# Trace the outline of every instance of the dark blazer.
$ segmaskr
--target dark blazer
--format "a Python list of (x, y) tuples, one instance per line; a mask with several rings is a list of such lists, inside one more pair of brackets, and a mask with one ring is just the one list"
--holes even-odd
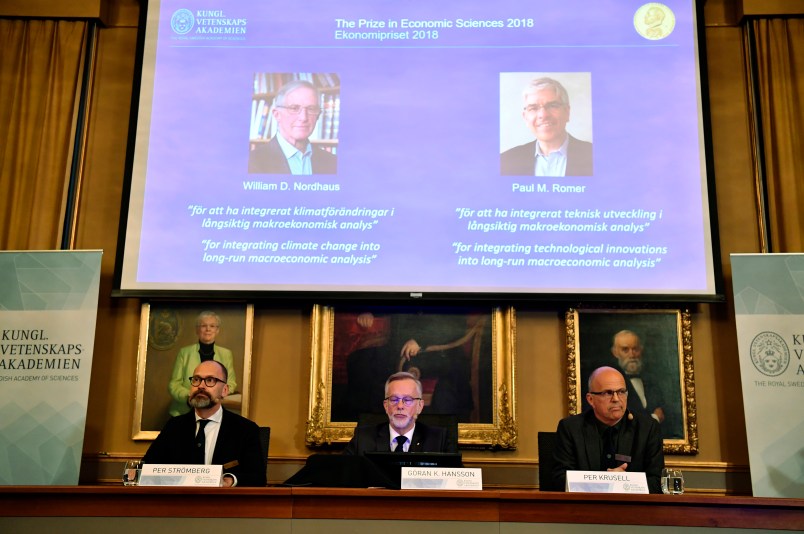
[[(291, 174), (290, 167), (275, 135), (268, 143), (258, 143), (250, 153), (249, 158), (248, 173), (277, 174)], [(337, 174), (337, 156), (321, 148), (313, 146), (311, 161), (313, 174)]]
[[(356, 428), (353, 437), (344, 450), (344, 454), (359, 455), (369, 452), (390, 452), (390, 431), (388, 423), (382, 423), (374, 426), (361, 426)], [(408, 452), (434, 452), (457, 453), (457, 443), (452, 443), (448, 436), (447, 430), (441, 427), (429, 426), (417, 421)]]
[[(535, 176), (535, 162), (536, 140), (529, 143), (512, 148), (502, 153), (500, 159), (501, 175), (516, 175)], [(579, 140), (570, 135), (567, 150), (567, 164), (565, 176), (591, 176), (593, 172), (593, 147), (592, 143)]]
[(640, 399), (628, 375), (624, 375), (628, 392), (628, 399), (627, 408), (631, 411), (644, 413), (650, 416), (656, 408), (660, 407), (664, 409), (664, 400), (659, 387), (656, 382), (652, 380), (651, 375), (641, 374), (645, 396), (646, 396), (647, 406), (643, 407)]
[[(555, 464), (552, 475), (554, 486), (564, 492), (567, 470), (585, 470), (592, 471), (605, 470), (601, 464), (601, 454), (600, 437), (596, 426), (594, 412), (590, 409), (581, 414), (571, 416), (560, 421), (557, 430), (557, 439), (554, 455)], [(662, 448), (662, 438), (659, 425), (654, 419), (639, 413), (633, 414), (629, 411), (624, 418), (619, 437), (617, 454), (631, 456), (626, 472), (645, 472), (650, 493), (661, 493), (660, 478), (664, 463)]]
[[(237, 461), (235, 466), (224, 467), (224, 473), (230, 473), (237, 477), (237, 486), (266, 486), (266, 459), (262, 458), (257, 424), (239, 415), (224, 409), (223, 416), (211, 463), (215, 465), (226, 465)], [(195, 412), (191, 412), (171, 418), (151, 445), (143, 458), (144, 464), (188, 464), (195, 463), (192, 459), (196, 429)]]

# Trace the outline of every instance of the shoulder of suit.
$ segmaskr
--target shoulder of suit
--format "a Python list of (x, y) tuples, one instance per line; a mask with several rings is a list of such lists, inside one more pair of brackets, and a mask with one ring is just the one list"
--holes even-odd
[(430, 426), (425, 423), (420, 422), (417, 420), (415, 424), (415, 428), (417, 429), (424, 430), (431, 428)]
[(536, 140), (530, 142), (510, 148), (502, 153), (502, 156), (516, 154), (522, 152), (535, 152), (535, 146)]
[(373, 427), (369, 425), (361, 428), (366, 428), (370, 429), (373, 428), (375, 432), (380, 433), (387, 430), (390, 434), (389, 423), (387, 422), (383, 422), (375, 425)]
[(314, 153), (319, 156), (324, 158), (333, 159), (333, 160), (337, 158), (337, 156), (336, 155), (321, 147), (315, 146), (313, 146)]
[(568, 134), (570, 141), (570, 143), (575, 145), (578, 146), (584, 146), (591, 147), (592, 143), (590, 142), (581, 140), (576, 138), (570, 134)]
[(594, 416), (592, 410), (586, 410), (582, 412), (574, 415), (568, 416), (561, 420), (561, 423), (568, 426), (581, 426), (588, 423), (594, 424)]
[(174, 426), (179, 425), (185, 425), (190, 424), (195, 422), (194, 412), (191, 411), (186, 413), (175, 416), (170, 418), (165, 425), (164, 429)]
[(252, 426), (258, 427), (257, 423), (239, 414), (233, 412), (222, 407), (223, 411), (223, 418), (230, 422), (237, 422), (241, 424), (249, 426), (254, 425)]
[(629, 425), (638, 425), (651, 426), (655, 424), (658, 425), (659, 423), (654, 419), (648, 415), (643, 413), (637, 412), (632, 412), (629, 410), (625, 416)]

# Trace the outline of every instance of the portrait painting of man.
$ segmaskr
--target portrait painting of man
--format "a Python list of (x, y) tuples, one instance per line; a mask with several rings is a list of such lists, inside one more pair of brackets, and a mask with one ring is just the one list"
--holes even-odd
[(681, 344), (681, 319), (678, 310), (648, 310), (642, 311), (620, 310), (583, 310), (578, 316), (577, 356), (579, 363), (578, 386), (580, 390), (581, 411), (587, 408), (585, 397), (589, 374), (598, 367), (608, 366), (617, 370), (623, 375), (627, 391), (627, 407), (629, 411), (646, 415), (659, 423), (664, 441), (687, 440), (687, 432), (683, 372), (683, 348)]
[(492, 350), (491, 315), (488, 311), (416, 310), (373, 307), (369, 309), (339, 310), (335, 315), (333, 347), (333, 380), (332, 421), (357, 421), (361, 413), (382, 411), (385, 379), (395, 372), (406, 371), (416, 375), (423, 384), (424, 411), (428, 413), (457, 415), (459, 423), (489, 423), (493, 422)]

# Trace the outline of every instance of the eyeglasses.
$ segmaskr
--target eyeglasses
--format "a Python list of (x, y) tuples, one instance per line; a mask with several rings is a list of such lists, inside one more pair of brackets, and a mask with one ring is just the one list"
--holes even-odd
[(627, 389), (620, 389), (616, 390), (607, 390), (595, 392), (590, 391), (589, 394), (602, 397), (606, 399), (611, 400), (614, 396), (616, 394), (621, 397), (627, 397), (628, 393)]
[(524, 109), (527, 113), (536, 113), (543, 109), (548, 112), (553, 113), (564, 107), (563, 103), (556, 101), (552, 101), (554, 102), (549, 102), (543, 105), (538, 105), (538, 104), (526, 106)]
[(318, 116), (322, 112), (322, 108), (318, 106), (304, 106), (296, 105), (284, 106), (280, 105), (275, 107), (285, 109), (289, 113), (293, 115), (297, 115), (301, 113), (302, 110), (305, 110), (309, 116)]
[(208, 387), (213, 387), (219, 382), (226, 384), (226, 381), (212, 376), (203, 377), (199, 376), (193, 376), (189, 377), (192, 387), (198, 387), (202, 382)]
[(397, 405), (401, 400), (405, 406), (409, 407), (413, 405), (415, 401), (423, 400), (420, 398), (415, 398), (406, 396), (406, 397), (390, 396), (383, 399), (389, 402), (393, 405)]

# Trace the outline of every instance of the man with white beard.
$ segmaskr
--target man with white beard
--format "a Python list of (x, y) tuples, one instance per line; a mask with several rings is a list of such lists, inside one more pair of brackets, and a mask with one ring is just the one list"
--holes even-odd
[(388, 421), (375, 425), (359, 426), (355, 428), (354, 434), (343, 453), (349, 455), (360, 455), (370, 452), (432, 452), (457, 453), (457, 444), (453, 442), (445, 428), (425, 425), (416, 420), (424, 407), (422, 385), (417, 376), (407, 372), (397, 372), (388, 378), (385, 385), (385, 398), (383, 402)]
[(660, 389), (651, 383), (650, 379), (642, 375), (644, 365), (642, 358), (643, 349), (640, 339), (637, 334), (629, 330), (621, 330), (614, 335), (611, 350), (613, 356), (617, 359), (619, 367), (625, 376), (628, 393), (628, 409), (634, 412), (641, 412), (647, 414), (661, 424), (665, 419), (664, 404)]

